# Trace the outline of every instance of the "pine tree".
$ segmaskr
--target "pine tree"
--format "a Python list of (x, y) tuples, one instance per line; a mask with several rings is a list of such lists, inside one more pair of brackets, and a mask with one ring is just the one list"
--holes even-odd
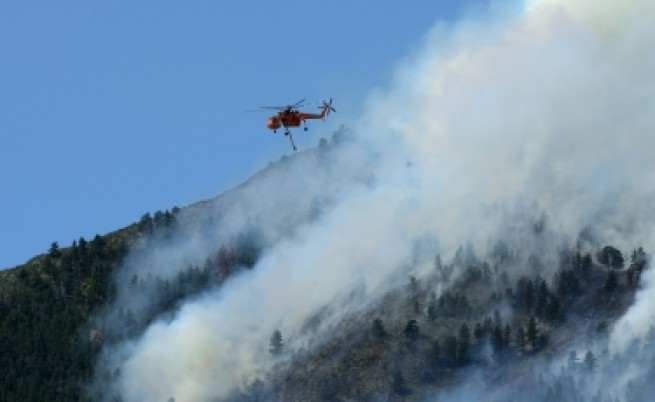
[(597, 254), (598, 261), (602, 264), (609, 266), (611, 268), (619, 268), (623, 267), (624, 263), (624, 259), (622, 255), (621, 251), (611, 246), (606, 246)]
[(525, 348), (525, 332), (522, 326), (517, 330), (516, 339), (516, 345), (519, 350), (519, 351), (523, 352)]
[(528, 321), (526, 333), (525, 334), (527, 342), (529, 343), (533, 350), (536, 349), (537, 343), (536, 343), (538, 336), (538, 331), (536, 322), (535, 317), (531, 316)]
[(479, 343), (481, 342), (484, 335), (484, 331), (481, 323), (476, 323), (474, 329), (474, 338), (477, 343)]
[(49, 256), (52, 258), (58, 258), (62, 256), (62, 254), (57, 241), (56, 243), (56, 241), (52, 243), (49, 249)]
[(428, 356), (428, 361), (430, 365), (434, 368), (438, 363), (441, 356), (441, 349), (440, 344), (438, 340), (436, 340), (432, 342)]
[(382, 321), (379, 319), (375, 319), (372, 324), (371, 331), (373, 336), (378, 339), (383, 338), (386, 336), (386, 331), (384, 328)]
[(612, 269), (610, 269), (604, 286), (605, 290), (611, 292), (615, 290), (617, 286), (618, 281), (617, 280), (616, 275)]
[(460, 364), (465, 364), (468, 360), (469, 356), (470, 336), (470, 331), (468, 326), (465, 322), (461, 327), (459, 333), (458, 347), (457, 354), (457, 359)]
[(503, 350), (505, 344), (502, 331), (500, 327), (496, 326), (493, 331), (493, 335), (492, 337), (493, 343), (493, 347), (496, 352), (499, 352)]
[(537, 316), (542, 318), (546, 315), (546, 311), (548, 302), (548, 297), (550, 293), (546, 282), (543, 279), (540, 284), (537, 297), (536, 310), (535, 312)]
[(578, 362), (577, 353), (574, 351), (570, 351), (569, 354), (567, 368), (571, 371), (575, 370), (578, 366)]
[(457, 361), (458, 343), (456, 336), (450, 336), (446, 338), (444, 349), (445, 356), (449, 363), (454, 366)]
[(590, 350), (586, 352), (583, 362), (583, 366), (586, 370), (590, 372), (594, 371), (597, 365), (597, 360), (592, 351), (590, 351)]
[(398, 370), (394, 373), (392, 385), (394, 392), (400, 395), (405, 395), (409, 392), (407, 387), (405, 378), (400, 370)]
[(504, 347), (508, 347), (511, 342), (511, 329), (509, 325), (509, 323), (506, 323), (503, 336)]
[(417, 339), (419, 336), (419, 327), (416, 320), (412, 319), (407, 321), (407, 323), (404, 330), (405, 336), (411, 339)]
[(428, 317), (431, 321), (432, 320), (436, 319), (438, 315), (437, 304), (436, 294), (432, 291), (428, 305), (427, 312)]
[(558, 296), (552, 295), (546, 307), (545, 317), (548, 321), (552, 323), (558, 321), (560, 317), (560, 304)]
[(279, 330), (275, 330), (272, 335), (270, 341), (269, 352), (274, 355), (278, 355), (282, 353), (283, 349), (283, 341), (281, 333)]

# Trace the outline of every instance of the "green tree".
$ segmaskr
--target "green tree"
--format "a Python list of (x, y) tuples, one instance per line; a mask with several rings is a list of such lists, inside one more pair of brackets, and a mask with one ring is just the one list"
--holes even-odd
[(419, 336), (420, 331), (419, 328), (417, 321), (413, 319), (409, 319), (407, 323), (404, 330), (405, 336), (410, 339), (417, 339)]
[(502, 331), (500, 327), (496, 326), (493, 331), (492, 339), (492, 343), (494, 350), (494, 351), (499, 352), (503, 350), (505, 345), (505, 343)]
[(586, 370), (590, 372), (594, 371), (597, 366), (597, 360), (592, 351), (590, 351), (590, 350), (586, 352), (583, 362), (583, 366)]
[(546, 307), (545, 316), (546, 320), (552, 323), (558, 321), (560, 317), (561, 312), (560, 311), (560, 304), (558, 296), (552, 295)]
[(626, 270), (626, 275), (627, 285), (631, 288), (633, 288), (635, 284), (635, 277), (636, 269), (631, 265), (629, 269)]
[(543, 280), (542, 280), (539, 287), (537, 294), (537, 300), (535, 312), (537, 316), (543, 318), (546, 314), (547, 306), (550, 293), (547, 283)]
[(525, 341), (526, 343), (525, 335), (525, 331), (522, 326), (518, 328), (516, 335), (516, 345), (519, 350), (519, 351), (523, 352), (525, 349)]
[(438, 315), (438, 311), (436, 295), (434, 292), (432, 292), (428, 303), (427, 314), (429, 319), (432, 320), (436, 319)]
[(506, 323), (503, 336), (504, 347), (508, 347), (511, 341), (511, 329), (509, 323)]
[(574, 371), (578, 366), (578, 360), (576, 351), (570, 351), (569, 353), (568, 362), (567, 366), (569, 370), (570, 371)]
[(579, 294), (581, 290), (580, 282), (578, 278), (573, 270), (563, 270), (555, 275), (555, 282), (557, 285), (557, 293), (560, 297), (569, 296), (575, 296)]
[(392, 385), (394, 392), (398, 394), (399, 395), (406, 395), (410, 392), (407, 386), (406, 381), (401, 371), (397, 370), (394, 374), (393, 378)]
[(606, 291), (613, 292), (616, 288), (618, 283), (615, 272), (613, 270), (609, 270), (604, 287)]
[(597, 254), (598, 261), (603, 264), (612, 268), (619, 268), (623, 267), (624, 263), (624, 259), (622, 255), (621, 251), (611, 246), (606, 246)]
[(458, 342), (458, 346), (457, 359), (460, 364), (464, 364), (468, 362), (469, 356), (470, 339), (471, 335), (470, 334), (470, 330), (467, 324), (464, 322), (460, 328)]
[(440, 344), (438, 340), (434, 340), (431, 344), (431, 345), (428, 356), (428, 361), (430, 365), (434, 368), (438, 363), (441, 356), (441, 348)]
[(56, 241), (52, 243), (49, 249), (49, 256), (52, 258), (60, 258), (62, 255), (58, 242), (56, 242)]
[(380, 339), (386, 337), (386, 331), (381, 320), (379, 319), (375, 319), (372, 324), (371, 331), (372, 335), (376, 338)]
[(458, 342), (456, 337), (451, 335), (452, 336), (447, 337), (445, 342), (444, 349), (444, 353), (446, 358), (451, 365), (453, 365), (457, 362), (458, 346)]
[(435, 257), (435, 268), (437, 271), (441, 271), (443, 267), (441, 257), (439, 253), (437, 253)]
[(527, 341), (533, 349), (536, 349), (538, 336), (538, 330), (536, 320), (532, 315), (528, 321), (527, 328), (525, 334)]
[(153, 219), (150, 213), (145, 213), (141, 218), (138, 224), (138, 228), (139, 232), (143, 234), (150, 235), (153, 233)]
[(483, 328), (481, 323), (476, 323), (473, 331), (475, 342), (480, 343), (485, 334), (485, 332)]
[(283, 341), (281, 333), (279, 330), (275, 330), (272, 335), (270, 340), (269, 351), (270, 353), (274, 355), (278, 355), (282, 353), (283, 349)]

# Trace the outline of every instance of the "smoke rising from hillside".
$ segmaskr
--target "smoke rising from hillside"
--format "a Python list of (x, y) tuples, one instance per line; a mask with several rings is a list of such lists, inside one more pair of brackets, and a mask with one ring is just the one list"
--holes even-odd
[[(561, 243), (574, 241), (582, 228), (593, 227), (597, 243), (624, 247), (641, 244), (652, 250), (653, 243), (655, 162), (653, 158), (655, 117), (655, 51), (655, 29), (649, 24), (655, 8), (650, 0), (635, 0), (628, 8), (623, 1), (529, 1), (521, 12), (502, 10), (491, 18), (467, 20), (452, 26), (438, 25), (427, 37), (423, 50), (401, 65), (390, 88), (371, 95), (365, 116), (353, 125), (356, 139), (320, 156), (301, 155), (230, 195), (233, 201), (211, 207), (222, 219), (206, 225), (204, 232), (187, 234), (180, 242), (146, 251), (127, 264), (124, 275), (169, 272), (171, 276), (185, 263), (201, 263), (219, 242), (249, 226), (261, 231), (266, 248), (257, 265), (220, 288), (185, 303), (170, 321), (155, 321), (139, 339), (107, 349), (101, 364), (118, 370), (110, 392), (119, 394), (127, 401), (160, 401), (172, 397), (182, 401), (207, 401), (223, 398), (259, 377), (264, 378), (276, 363), (284, 362), (293, 352), (314, 347), (346, 314), (362, 310), (399, 283), (406, 283), (417, 239), (426, 235), (436, 239), (418, 262), (433, 261), (436, 251), (450, 257), (458, 246), (469, 241), (483, 253), (521, 223), (521, 216), (543, 210), (553, 234), (548, 242), (532, 245), (556, 250)], [(268, 352), (268, 340), (276, 328), (284, 335), (286, 355), (274, 360)], [(323, 213), (315, 220), (306, 219), (314, 200), (322, 201)], [(327, 306), (332, 307), (313, 328), (306, 322)], [(363, 185), (373, 175), (376, 186)], [(545, 268), (551, 272), (558, 268), (555, 262)], [(518, 234), (511, 241), (529, 241)]]

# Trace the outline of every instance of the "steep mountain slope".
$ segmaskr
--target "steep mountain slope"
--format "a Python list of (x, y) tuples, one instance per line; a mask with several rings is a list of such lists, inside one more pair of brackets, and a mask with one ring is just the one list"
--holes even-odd
[[(250, 198), (253, 191), (266, 191), (262, 184), (270, 174), (287, 176), (293, 164), (308, 158), (318, 158), (331, 147), (323, 141), (321, 148), (273, 163), (240, 186), (210, 200), (205, 200), (181, 209), (176, 207), (169, 211), (144, 214), (140, 221), (124, 228), (88, 241), (82, 237), (74, 241), (70, 247), (61, 247), (55, 241), (47, 253), (35, 257), (22, 266), (0, 272), (0, 353), (2, 366), (6, 368), (0, 390), (0, 400), (78, 400), (86, 397), (85, 384), (92, 380), (93, 368), (103, 345), (138, 336), (150, 322), (176, 309), (179, 302), (208, 289), (217, 287), (237, 271), (254, 264), (265, 239), (242, 222), (234, 222), (236, 231), (220, 237), (207, 231), (206, 226), (219, 219), (226, 210), (235, 211), (245, 206), (236, 201)], [(173, 272), (157, 272), (158, 283), (150, 276), (126, 272), (126, 263), (144, 253), (154, 244), (163, 247), (196, 235), (202, 236), (209, 250), (196, 267), (187, 263), (175, 267)], [(316, 201), (299, 199), (295, 207), (318, 213)], [(344, 140), (345, 130), (333, 136), (332, 145)], [(147, 290), (150, 294), (147, 306), (139, 305)], [(288, 222), (288, 230), (292, 230), (295, 222)]]
[[(395, 283), (371, 299), (368, 288), (357, 287), (342, 296), (342, 300), (319, 308), (304, 319), (299, 334), (305, 334), (302, 347), (294, 346), (293, 334), (282, 332), (281, 353), (269, 353), (269, 337), (260, 338), (262, 358), (271, 367), (219, 400), (428, 400), (436, 395), (453, 399), (519, 400), (522, 387), (541, 378), (533, 390), (547, 400), (554, 395), (565, 401), (590, 395), (586, 385), (621, 360), (631, 361), (629, 356), (608, 354), (609, 331), (633, 302), (649, 257), (636, 245), (630, 254), (596, 242), (587, 230), (570, 248), (550, 249), (553, 234), (543, 213), (525, 211), (522, 223), (514, 228), (523, 238), (522, 247), (513, 248), (499, 241), (486, 256), (478, 256), (471, 243), (458, 247), (452, 260), (443, 259), (433, 248), (431, 238), (413, 239), (413, 254), (399, 266)], [(332, 205), (330, 196), (337, 188), (324, 192), (321, 205), (311, 198), (297, 204), (296, 214), (271, 218), (284, 229), (269, 235), (239, 222), (235, 232), (211, 232), (223, 215), (242, 208), (250, 208), (249, 219), (257, 219), (256, 209), (240, 202), (254, 199), (270, 177), (285, 177), (296, 168), (349, 144), (341, 133), (326, 146), (274, 163), (245, 183), (221, 196), (185, 208), (145, 215), (140, 222), (88, 242), (80, 238), (72, 247), (52, 250), (22, 267), (3, 273), (3, 355), (10, 370), (5, 376), (4, 399), (39, 400), (44, 394), (53, 400), (101, 399), (110, 397), (120, 371), (109, 370), (109, 355), (142, 337), (159, 323), (175, 324), (186, 307), (230, 286), (249, 270), (262, 268), (260, 263), (277, 237), (296, 239), (301, 226), (317, 224)], [(177, 270), (142, 264), (152, 258), (151, 250), (179, 249), (180, 244), (193, 244), (194, 258), (199, 249), (193, 234), (212, 240), (201, 245), (211, 251), (201, 265), (183, 264), (184, 257), (176, 256)], [(351, 185), (375, 194), (377, 183), (363, 172)], [(91, 388), (83, 385), (91, 381), (94, 362), (98, 362)], [(558, 261), (555, 271), (547, 268), (549, 261)], [(566, 377), (557, 376), (560, 367), (566, 367)], [(459, 387), (473, 377), (476, 385)], [(575, 361), (569, 359), (571, 350), (577, 352)], [(179, 347), (190, 346), (181, 338)]]
[[(550, 1), (527, 1), (526, 8), (485, 21), (438, 29), (411, 63), (400, 67), (391, 89), (372, 95), (362, 119), (312, 150), (281, 160), (221, 197), (181, 209), (144, 216), (116, 252), (103, 254), (112, 271), (89, 268), (78, 244), (69, 250), (52, 249), (41, 262), (77, 275), (48, 285), (45, 268), (26, 276), (27, 286), (11, 282), (2, 289), (44, 288), (81, 306), (82, 318), (66, 326), (82, 334), (86, 365), (79, 370), (78, 389), (69, 377), (48, 378), (53, 398), (84, 394), (88, 399), (133, 401), (314, 400), (648, 400), (653, 377), (654, 270), (649, 268), (655, 220), (654, 158), (655, 137), (649, 134), (655, 122), (655, 58), (649, 57), (655, 33), (648, 18), (655, 10), (651, 1), (638, 0), (628, 9), (622, 2)], [(34, 353), (21, 365), (25, 371), (44, 354), (38, 339)], [(52, 363), (47, 358), (31, 382), (48, 377)], [(83, 278), (90, 272), (106, 280), (106, 289)], [(22, 383), (9, 389), (13, 397), (31, 388)]]

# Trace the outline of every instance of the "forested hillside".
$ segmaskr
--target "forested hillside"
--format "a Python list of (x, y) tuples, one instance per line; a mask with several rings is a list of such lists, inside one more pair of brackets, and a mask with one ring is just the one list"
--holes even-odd
[[(512, 265), (511, 253), (501, 245), (498, 253), (483, 260), (476, 257), (472, 249), (460, 249), (452, 263), (444, 264), (438, 254), (433, 272), (420, 280), (410, 276), (406, 285), (399, 287), (372, 310), (348, 320), (331, 341), (318, 351), (294, 357), (289, 370), (273, 375), (269, 383), (258, 383), (242, 396), (244, 400), (302, 401), (307, 400), (358, 400), (367, 401), (434, 400), (439, 394), (450, 400), (524, 400), (524, 391), (537, 400), (578, 401), (643, 400), (644, 392), (640, 390), (628, 395), (615, 395), (599, 391), (589, 400), (588, 382), (599, 372), (612, 369), (614, 375), (622, 371), (620, 367), (635, 356), (609, 355), (608, 340), (610, 329), (632, 303), (648, 258), (641, 248), (634, 249), (625, 265), (621, 252), (610, 245), (600, 249), (596, 258), (573, 249), (561, 252), (559, 270), (550, 278), (541, 277), (539, 267), (542, 256), (534, 256), (518, 278), (509, 279), (507, 267)], [(454, 282), (448, 279), (454, 270), (463, 270), (464, 274)]]
[(68, 247), (62, 248), (56, 242), (52, 243), (48, 253), (34, 258), (25, 265), (0, 273), (0, 357), (3, 370), (0, 392), (0, 399), (6, 401), (40, 401), (44, 400), (61, 401), (79, 400), (82, 396), (81, 387), (92, 375), (94, 361), (100, 349), (100, 345), (86, 329), (86, 323), (92, 313), (114, 296), (115, 288), (112, 275), (134, 238), (134, 227), (130, 227), (111, 235), (95, 237), (91, 242), (81, 238)]
[[(520, 390), (527, 386), (543, 400), (586, 400), (588, 379), (629, 356), (609, 355), (608, 338), (615, 323), (632, 304), (650, 257), (640, 246), (621, 251), (611, 245), (593, 244), (581, 237), (577, 244), (540, 254), (498, 241), (488, 254), (480, 255), (470, 242), (459, 246), (451, 259), (436, 253), (421, 269), (418, 254), (403, 263), (400, 278), (404, 278), (372, 303), (325, 327), (322, 321), (331, 315), (320, 310), (306, 321), (304, 331), (323, 331), (322, 338), (311, 349), (286, 349), (289, 334), (276, 330), (262, 341), (272, 370), (225, 399), (295, 401), (318, 400), (424, 400), (436, 395), (449, 395), (455, 400), (485, 397), (491, 400), (520, 400)], [(217, 219), (215, 204), (230, 197), (228, 193), (213, 201), (143, 216), (140, 221), (121, 230), (89, 241), (81, 238), (64, 248), (54, 241), (47, 252), (24, 265), (1, 273), (0, 338), (2, 366), (6, 368), (0, 390), (1, 400), (98, 400), (114, 398), (106, 383), (116, 381), (118, 373), (98, 363), (102, 349), (140, 338), (151, 324), (173, 321), (186, 301), (224, 287), (245, 270), (256, 269), (267, 243), (263, 234), (247, 229), (214, 247), (202, 264), (180, 266), (171, 275), (118, 274), (127, 257), (180, 241), (177, 237), (189, 238), (196, 229), (202, 232), (208, 216)], [(535, 242), (547, 241), (548, 225), (545, 215), (535, 214), (528, 235)], [(302, 221), (314, 222), (330, 202), (324, 199), (320, 206), (313, 199)], [(256, 186), (271, 173), (263, 172), (236, 192)], [(287, 169), (292, 160), (283, 160), (268, 169)], [(370, 177), (361, 183), (372, 191), (375, 185)], [(460, 386), (477, 377), (474, 388)], [(600, 392), (596, 401), (615, 396)], [(644, 393), (636, 388), (630, 402)], [(326, 144), (316, 152), (329, 152)], [(557, 269), (546, 268), (557, 260)]]
[[(655, 273), (652, 256), (655, 240), (655, 157), (655, 92), (652, 19), (655, 4), (651, 1), (532, 0), (514, 3), (448, 26), (437, 25), (406, 62), (398, 65), (386, 87), (372, 91), (360, 109), (338, 113), (345, 123), (329, 138), (316, 139), (319, 146), (284, 156), (219, 196), (184, 207), (150, 213), (120, 231), (66, 244), (55, 242), (25, 265), (0, 273), (0, 399), (17, 401), (88, 400), (108, 402), (323, 401), (520, 401), (631, 402), (655, 400)], [(220, 159), (199, 167), (211, 172), (226, 168)]]

